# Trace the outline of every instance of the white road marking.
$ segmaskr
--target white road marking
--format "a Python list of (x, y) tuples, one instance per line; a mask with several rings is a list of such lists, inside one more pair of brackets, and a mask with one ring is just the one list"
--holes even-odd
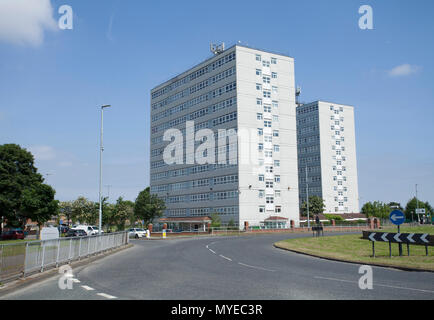
[(211, 249), (208, 250), (215, 254), (217, 253)]
[(97, 295), (104, 297), (108, 299), (115, 299), (118, 297), (113, 296), (103, 293), (97, 293)]
[(231, 261), (233, 260), (222, 255), (219, 256), (229, 261)]
[(75, 283), (79, 283), (81, 282), (77, 279), (73, 278), (74, 279), (70, 279)]
[(96, 290), (88, 286), (84, 285), (81, 286), (81, 287), (88, 291), (94, 290)]
[(206, 248), (209, 249), (209, 247), (210, 246), (206, 245)]
[[(374, 284), (374, 288), (376, 286), (389, 288), (416, 291), (432, 293), (434, 293), (434, 291), (422, 289), (418, 289), (412, 288), (402, 287), (387, 285), (378, 284)], [(349, 283), (353, 283), (357, 284), (359, 282), (354, 281), (338, 279), (322, 277), (315, 277), (316, 279), (320, 279), (334, 281), (345, 282)]]
[(240, 262), (238, 264), (243, 266), (256, 269), (265, 271), (274, 272), (276, 271), (274, 270), (268, 269), (260, 267), (248, 265)]

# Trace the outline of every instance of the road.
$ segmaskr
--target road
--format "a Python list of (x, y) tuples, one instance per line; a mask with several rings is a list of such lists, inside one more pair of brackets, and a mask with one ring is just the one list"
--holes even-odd
[(0, 299), (74, 299), (84, 300), (101, 299), (190, 300), (231, 300), (344, 299), (434, 299), (434, 273), (401, 271), (389, 268), (373, 267), (373, 290), (361, 290), (358, 284), (361, 274), (358, 273), (360, 265), (319, 259), (274, 248), (272, 244), (277, 241), (289, 238), (307, 236), (294, 234), (274, 234), (236, 237), (217, 237), (169, 240), (164, 241), (132, 240), (134, 247), (122, 251), (72, 271), (74, 282), (72, 290), (61, 290), (58, 285), (59, 275), (4, 296)]

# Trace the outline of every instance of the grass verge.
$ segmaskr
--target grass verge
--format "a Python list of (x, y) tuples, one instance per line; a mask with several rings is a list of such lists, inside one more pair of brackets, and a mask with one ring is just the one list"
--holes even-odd
[[(375, 249), (376, 257), (372, 258), (372, 242), (362, 239), (361, 231), (360, 234), (314, 238), (303, 238), (286, 240), (275, 243), (276, 247), (319, 257), (350, 262), (408, 269), (434, 271), (434, 247), (428, 247), (428, 256), (425, 255), (425, 246), (420, 246), (410, 245), (410, 256), (407, 256), (407, 246), (403, 243), (403, 252), (404, 256), (399, 257), (398, 244), (392, 244), (392, 258), (389, 258), (389, 243), (375, 242)], [(424, 226), (422, 227), (405, 227), (401, 228), (401, 233), (425, 233), (434, 234), (434, 226)], [(380, 230), (383, 231), (397, 232), (395, 228)]]

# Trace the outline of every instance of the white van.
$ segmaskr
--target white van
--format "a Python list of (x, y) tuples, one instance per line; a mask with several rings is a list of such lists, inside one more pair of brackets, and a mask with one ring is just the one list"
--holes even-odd
[(73, 226), (73, 229), (79, 229), (84, 230), (87, 234), (88, 236), (97, 235), (99, 234), (99, 230), (97, 226), (96, 226), (78, 225), (77, 226)]

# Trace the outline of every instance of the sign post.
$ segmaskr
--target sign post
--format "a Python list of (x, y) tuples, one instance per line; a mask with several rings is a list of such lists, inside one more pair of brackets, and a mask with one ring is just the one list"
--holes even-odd
[[(403, 212), (399, 210), (395, 210), (391, 212), (389, 218), (392, 223), (398, 226), (398, 235), (400, 232), (400, 226), (405, 220), (405, 216)], [(402, 245), (403, 244), (399, 243), (399, 256), (402, 256)]]

